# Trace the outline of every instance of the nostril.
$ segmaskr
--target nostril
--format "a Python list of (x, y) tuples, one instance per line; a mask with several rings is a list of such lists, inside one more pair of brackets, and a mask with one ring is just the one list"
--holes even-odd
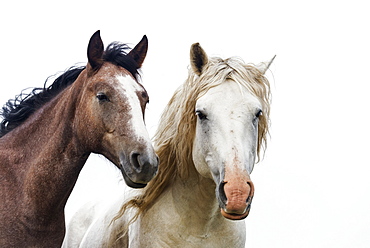
[(249, 206), (252, 202), (254, 194), (254, 184), (251, 182), (249, 182), (247, 183), (250, 188), (249, 194), (247, 199), (246, 202)]
[(138, 153), (132, 153), (131, 158), (131, 162), (133, 166), (137, 173), (140, 173), (141, 171), (141, 166), (139, 160), (138, 161), (140, 154)]
[(224, 187), (226, 183), (227, 182), (222, 181), (219, 186), (219, 197), (221, 201), (221, 205), (224, 206), (226, 205), (227, 199), (224, 189)]
[(153, 167), (158, 168), (160, 161), (158, 156), (156, 156), (156, 160), (157, 162), (155, 166)]

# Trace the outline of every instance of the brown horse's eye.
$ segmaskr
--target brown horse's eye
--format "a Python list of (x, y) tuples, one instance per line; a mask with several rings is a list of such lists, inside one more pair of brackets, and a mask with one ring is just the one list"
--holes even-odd
[(147, 93), (146, 92), (142, 92), (141, 95), (142, 98), (146, 100), (146, 104), (150, 103), (149, 102), (149, 97)]
[(100, 92), (101, 93), (98, 93), (96, 97), (97, 97), (99, 101), (104, 102), (105, 101), (109, 101), (109, 99), (105, 94)]

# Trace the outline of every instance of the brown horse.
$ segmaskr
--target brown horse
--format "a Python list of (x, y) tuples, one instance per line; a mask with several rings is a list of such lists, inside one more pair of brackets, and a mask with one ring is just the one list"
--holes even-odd
[(3, 107), (0, 134), (0, 247), (60, 247), (65, 233), (64, 207), (82, 168), (90, 153), (98, 153), (105, 156), (121, 170), (126, 183), (132, 187), (144, 187), (157, 172), (158, 162), (144, 123), (144, 113), (146, 105), (149, 100), (147, 92), (142, 85), (138, 83), (139, 70), (146, 56), (148, 42), (146, 36), (127, 54), (128, 45), (113, 43), (105, 50), (98, 30), (91, 38), (87, 48), (88, 61), (87, 66), (70, 69), (56, 79), (51, 86), (33, 90), (31, 94), (10, 101)]

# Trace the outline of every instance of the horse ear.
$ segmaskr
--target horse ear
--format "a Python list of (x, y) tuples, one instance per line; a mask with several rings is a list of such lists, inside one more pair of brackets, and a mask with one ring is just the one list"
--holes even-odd
[(148, 40), (146, 35), (144, 35), (140, 42), (127, 54), (132, 57), (136, 62), (138, 66), (137, 69), (141, 67), (143, 63), (147, 53), (148, 47)]
[(94, 71), (95, 71), (100, 68), (100, 67), (103, 63), (103, 59), (102, 58), (104, 50), (104, 48), (102, 40), (100, 36), (100, 30), (99, 30), (94, 33), (90, 39), (88, 46), (87, 54), (88, 58), (88, 62), (91, 68), (90, 69)]
[(267, 71), (274, 60), (276, 56), (276, 55), (268, 62), (263, 62), (257, 65), (256, 68), (263, 74), (265, 74), (266, 70)]
[(190, 52), (190, 58), (191, 66), (194, 72), (195, 72), (199, 77), (202, 72), (203, 68), (208, 62), (208, 57), (204, 50), (202, 48), (199, 43), (196, 43), (192, 44)]

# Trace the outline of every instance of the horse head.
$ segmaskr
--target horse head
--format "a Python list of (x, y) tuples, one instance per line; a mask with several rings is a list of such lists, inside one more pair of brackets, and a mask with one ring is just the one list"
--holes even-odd
[[(206, 81), (213, 81), (212, 86), (198, 96), (195, 104), (194, 113), (197, 117), (196, 122), (192, 154), (195, 167), (202, 176), (213, 179), (216, 185), (216, 195), (222, 214), (225, 218), (236, 220), (243, 219), (248, 216), (254, 194), (254, 185), (250, 177), (259, 149), (266, 137), (269, 107), (265, 97), (267, 93), (265, 85), (260, 82), (270, 63), (262, 63), (259, 67), (247, 66), (235, 58), (224, 60), (217, 58), (209, 58), (199, 44), (194, 44), (191, 48), (191, 67), (197, 78), (197, 82)], [(224, 77), (220, 75), (226, 73)]]
[(114, 43), (105, 50), (98, 30), (91, 38), (88, 47), (88, 62), (85, 73), (81, 73), (80, 78), (81, 84), (73, 84), (73, 89), (80, 87), (83, 92), (77, 105), (78, 118), (75, 124), (81, 137), (86, 140), (93, 152), (102, 154), (117, 166), (121, 171), (127, 185), (136, 188), (144, 187), (156, 174), (158, 166), (158, 159), (153, 149), (152, 144), (145, 126), (144, 117), (146, 105), (149, 101), (149, 97), (145, 89), (138, 81), (138, 70), (145, 59), (148, 43), (146, 36), (127, 54), (123, 52), (127, 47)]

